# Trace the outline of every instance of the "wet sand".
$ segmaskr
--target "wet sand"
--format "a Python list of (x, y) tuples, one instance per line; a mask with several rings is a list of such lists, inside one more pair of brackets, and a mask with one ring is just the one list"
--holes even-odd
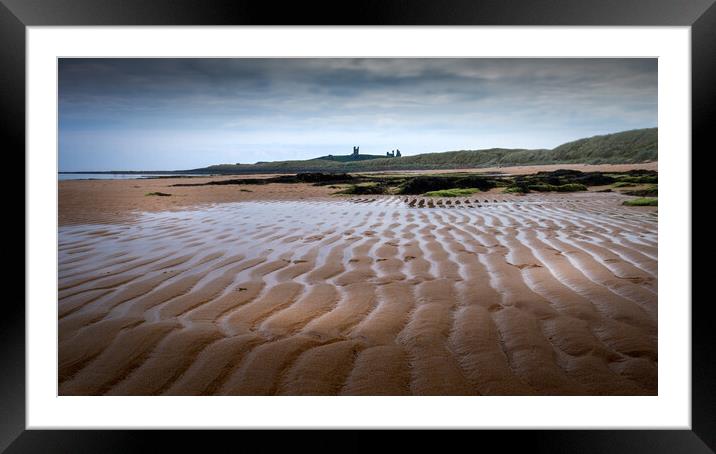
[[(143, 212), (150, 212), (201, 208), (219, 203), (262, 200), (304, 200), (330, 196), (338, 190), (329, 186), (314, 186), (307, 184), (229, 185), (182, 187), (173, 187), (174, 184), (196, 183), (239, 178), (262, 178), (276, 175), (236, 175), (232, 176), (159, 178), (116, 180), (68, 180), (58, 182), (59, 225), (91, 223), (115, 223), (135, 220)], [(411, 174), (468, 172), (473, 173), (503, 173), (507, 175), (517, 175), (562, 169), (570, 169), (583, 171), (622, 172), (634, 169), (657, 170), (657, 162), (643, 164), (593, 165), (556, 165), (501, 167), (474, 169), (386, 172), (376, 172), (376, 174), (407, 175)], [(145, 195), (154, 191), (172, 194), (166, 197)]]
[[(313, 191), (335, 191), (301, 184), (304, 193), (285, 201), (266, 195), (270, 185), (250, 188), (255, 193), (230, 192), (247, 200), (224, 200), (220, 205), (207, 203), (216, 193), (186, 197), (208, 201), (187, 209), (159, 206), (126, 220), (127, 197), (99, 215), (67, 198), (75, 185), (107, 182), (61, 182), (60, 188), (59, 269), (59, 395), (652, 395), (657, 394), (657, 208), (620, 206), (625, 197), (615, 193), (535, 194), (523, 196), (484, 194), (466, 199), (430, 200), (417, 197), (379, 196), (328, 199)], [(108, 182), (135, 185), (141, 195), (168, 183), (164, 180)], [(171, 197), (140, 197), (141, 203), (166, 204)], [(223, 190), (227, 187), (171, 188), (188, 191)]]
[[(181, 187), (172, 185), (189, 183), (198, 184), (220, 180), (243, 178), (260, 178), (276, 175), (246, 175), (238, 176), (156, 178), (118, 180), (67, 180), (58, 182), (58, 215), (59, 225), (94, 223), (112, 223), (134, 221), (144, 212), (152, 212), (172, 210), (199, 209), (216, 204), (230, 202), (264, 200), (300, 200), (319, 197), (329, 197), (338, 190), (327, 186), (314, 186), (307, 184), (228, 185)], [(171, 196), (147, 196), (148, 193), (162, 192)]]

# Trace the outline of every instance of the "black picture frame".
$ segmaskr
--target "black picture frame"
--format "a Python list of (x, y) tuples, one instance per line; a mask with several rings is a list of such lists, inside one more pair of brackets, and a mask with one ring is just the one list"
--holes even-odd
[[(268, 1), (124, 0), (0, 0), (0, 98), (3, 147), (11, 154), (25, 149), (25, 34), (27, 26), (212, 25), (427, 25), (632, 26), (690, 26), (692, 35), (692, 148), (708, 151), (716, 100), (716, 9), (713, 0), (470, 0), (446, 1), (414, 0), (410, 1), (374, 0), (357, 3), (325, 2), (287, 2), (279, 6)], [(708, 311), (710, 299), (692, 299), (692, 430), (582, 430), (516, 431), (506, 434), (501, 431), (484, 430), (479, 434), (480, 444), (494, 442), (503, 448), (523, 447), (533, 452), (680, 452), (707, 453), (716, 450), (716, 401), (713, 346)], [(231, 431), (206, 432), (100, 430), (91, 431), (25, 430), (25, 308), (19, 299), (5, 299), (6, 313), (0, 320), (0, 452), (132, 452), (148, 450), (152, 441), (185, 445), (189, 438), (211, 438), (213, 447), (235, 438)], [(293, 445), (310, 439), (311, 434), (293, 432), (289, 437)], [(340, 434), (343, 443), (357, 441), (362, 434)], [(421, 442), (423, 434), (412, 434), (411, 439)], [(672, 304), (689, 304), (672, 300)]]

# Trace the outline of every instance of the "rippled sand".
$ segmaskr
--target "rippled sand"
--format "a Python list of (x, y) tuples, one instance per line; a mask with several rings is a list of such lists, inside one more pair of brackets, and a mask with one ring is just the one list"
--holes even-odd
[(59, 232), (59, 394), (152, 395), (156, 394), (309, 395), (520, 395), (627, 394), (652, 395), (657, 393), (657, 218), (655, 209), (622, 207), (620, 194), (510, 195), (493, 195), (446, 201), (390, 196), (333, 201), (276, 201), (227, 203), (199, 210), (149, 213), (128, 224), (61, 226)]

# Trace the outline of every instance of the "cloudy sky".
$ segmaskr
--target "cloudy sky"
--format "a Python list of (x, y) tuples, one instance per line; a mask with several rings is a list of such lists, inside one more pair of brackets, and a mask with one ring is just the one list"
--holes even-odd
[(657, 59), (59, 59), (59, 167), (61, 171), (116, 170), (168, 170), (197, 168), (213, 164), (311, 158), (328, 154), (349, 154), (356, 144), (364, 154), (382, 154), (398, 147), (404, 155), (438, 151), (492, 148), (552, 148), (564, 142), (593, 135), (657, 125)]

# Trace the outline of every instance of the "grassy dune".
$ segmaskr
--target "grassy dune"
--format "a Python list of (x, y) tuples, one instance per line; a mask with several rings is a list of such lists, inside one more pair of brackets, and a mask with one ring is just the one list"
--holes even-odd
[(480, 150), (463, 150), (421, 154), (396, 158), (387, 158), (374, 155), (361, 155), (361, 159), (353, 160), (346, 156), (325, 157), (306, 160), (263, 162), (252, 164), (223, 164), (185, 171), (191, 173), (236, 174), (249, 173), (341, 172), (355, 172), (474, 168), (503, 166), (586, 163), (587, 164), (606, 164), (637, 163), (658, 160), (658, 128), (649, 128), (591, 137), (563, 144), (551, 150), (545, 149), (512, 149), (496, 148)]

